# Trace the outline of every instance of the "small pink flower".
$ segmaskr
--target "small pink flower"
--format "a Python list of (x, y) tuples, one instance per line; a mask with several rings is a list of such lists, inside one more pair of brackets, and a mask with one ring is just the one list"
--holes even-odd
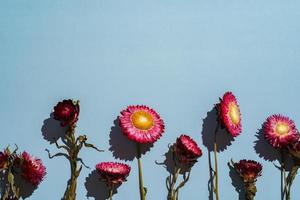
[(28, 154), (28, 153), (24, 151), (21, 156), (22, 157), (21, 168), (21, 174), (24, 179), (30, 183), (36, 186), (38, 186), (40, 183), (44, 178), (46, 174), (46, 169), (41, 160), (33, 157)]
[(243, 159), (244, 160), (240, 160), (238, 163), (234, 163), (234, 167), (238, 173), (244, 180), (246, 182), (252, 182), (256, 181), (257, 177), (261, 176), (262, 169), (262, 165), (259, 163), (255, 161), (251, 160), (247, 160)]
[(222, 123), (222, 124), (233, 137), (235, 137), (239, 135), (241, 133), (242, 129), (241, 120), (241, 116), (240, 109), (237, 103), (236, 97), (230, 92), (226, 92), (221, 100), (220, 104), (219, 117)]
[(153, 143), (159, 139), (164, 131), (164, 122), (156, 111), (144, 105), (139, 105), (135, 106), (128, 106), (125, 110), (121, 111), (120, 120), (120, 126), (123, 132), (129, 139), (138, 143), (143, 143), (141, 144), (149, 143)]
[(297, 142), (299, 138), (299, 133), (293, 121), (289, 118), (285, 116), (277, 114), (274, 115), (270, 116), (266, 119), (266, 120), (263, 125), (263, 128), (264, 134), (267, 140), (273, 147), (278, 148), (282, 148)]
[(106, 184), (110, 186), (113, 185), (121, 184), (121, 183), (126, 181), (126, 179), (129, 175), (131, 169), (129, 165), (121, 163), (115, 162), (103, 162), (96, 165), (96, 168), (101, 177), (101, 178)]
[(190, 137), (186, 135), (182, 135), (178, 138), (177, 138), (175, 146), (175, 151), (179, 161), (182, 163), (192, 163), (196, 161), (202, 155), (202, 151), (201, 150), (198, 146), (196, 142)]

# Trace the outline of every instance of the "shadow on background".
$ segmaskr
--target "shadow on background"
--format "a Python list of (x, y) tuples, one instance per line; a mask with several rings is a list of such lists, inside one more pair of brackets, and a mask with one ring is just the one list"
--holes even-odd
[[(211, 111), (207, 112), (207, 116), (203, 119), (202, 132), (202, 138), (203, 144), (211, 153), (214, 149), (214, 133), (216, 128), (218, 124), (218, 113), (216, 108), (214, 105), (214, 107)], [(216, 151), (221, 152), (227, 149), (227, 147), (231, 145), (234, 140), (233, 136), (229, 133), (223, 128), (219, 128), (218, 132), (217, 133), (217, 141), (218, 147)]]
[[(17, 175), (14, 176), (15, 185), (19, 187), (20, 189), (20, 195), (21, 199), (26, 199), (30, 197), (37, 188), (38, 187), (34, 185), (30, 183), (29, 183), (22, 178), (20, 174), (20, 172), (18, 172)], [(6, 185), (8, 184), (7, 175), (6, 173), (1, 172), (0, 175), (0, 183), (1, 191), (1, 195), (2, 197), (5, 190)]]
[(50, 115), (50, 117), (44, 120), (43, 125), (41, 129), (42, 134), (44, 139), (50, 143), (50, 144), (54, 144), (53, 143), (61, 138), (63, 139), (65, 138), (66, 128), (61, 126), (59, 121), (56, 120), (55, 121), (53, 111)]
[(257, 139), (254, 143), (254, 149), (261, 159), (262, 158), (267, 161), (280, 161), (281, 159), (280, 151), (271, 146), (264, 136), (263, 130), (261, 127), (256, 134), (257, 135), (255, 135)]
[[(218, 112), (216, 108), (216, 106), (215, 106), (210, 110), (212, 111), (207, 112), (207, 116), (203, 119), (202, 132), (202, 139), (203, 145), (207, 148), (208, 152), (208, 156), (209, 172), (210, 178), (208, 181), (208, 186), (207, 184), (209, 195), (209, 200), (213, 200), (213, 174), (212, 169), (211, 154), (214, 150), (215, 130), (218, 125)], [(221, 127), (218, 129), (216, 138), (217, 142), (217, 152), (222, 152), (228, 148), (232, 143), (234, 141), (234, 137), (224, 129), (220, 126)]]
[[(277, 161), (279, 164), (282, 160), (282, 155), (279, 149), (274, 148), (265, 138), (262, 127), (260, 128), (256, 134), (256, 138), (258, 139), (254, 142), (254, 148), (259, 157), (264, 159), (264, 160), (272, 162)], [(290, 171), (294, 164), (294, 162), (292, 158), (285, 152), (283, 152), (284, 156), (285, 169), (286, 171)]]
[[(257, 139), (254, 143), (254, 149), (261, 159), (262, 158), (267, 161), (272, 162), (273, 162), (274, 168), (275, 166), (278, 170), (278, 176), (280, 176), (281, 182), (282, 183), (283, 176), (279, 174), (281, 170), (280, 165), (281, 162), (284, 162), (284, 166), (285, 170), (289, 172), (295, 164), (293, 160), (290, 156), (289, 157), (286, 151), (282, 152), (278, 149), (274, 148), (266, 139), (264, 135), (263, 128), (261, 127), (256, 134)], [(283, 187), (281, 184), (281, 199), (284, 199), (284, 194)]]
[[(176, 171), (175, 160), (174, 162), (173, 147), (174, 143), (173, 145), (169, 145), (169, 149), (168, 150), (164, 155), (165, 158), (163, 162), (159, 163), (161, 162), (156, 161), (156, 164), (164, 167), (169, 174), (175, 175)], [(180, 174), (184, 174), (184, 173), (188, 172), (188, 171), (192, 166), (193, 165), (181, 164), (180, 165), (176, 164), (179, 166), (176, 166), (181, 168), (180, 173)]]
[(246, 195), (243, 181), (241, 178), (237, 173), (233, 166), (231, 166), (228, 162), (229, 171), (229, 175), (231, 179), (232, 183), (233, 187), (234, 185), (235, 190), (238, 194), (239, 196), (239, 200), (246, 200), (245, 193)]
[[(86, 197), (88, 198), (92, 197), (96, 200), (105, 200), (109, 198), (109, 191), (106, 185), (103, 181), (100, 180), (100, 176), (97, 170), (93, 170), (88, 176), (86, 179), (85, 186), (85, 187), (87, 191)], [(118, 186), (114, 189), (113, 194), (116, 194), (117, 192), (117, 188), (120, 186)]]
[[(123, 134), (121, 129), (119, 125), (119, 119), (118, 117), (115, 121), (114, 119), (114, 124), (111, 128), (110, 134), (110, 138), (109, 142), (110, 146), (109, 150), (113, 153), (114, 158), (126, 161), (130, 161), (135, 160), (133, 159), (137, 157), (136, 148), (136, 143), (132, 141), (131, 141)], [(141, 147), (141, 154), (144, 154), (149, 151), (153, 146), (153, 144), (142, 144)]]

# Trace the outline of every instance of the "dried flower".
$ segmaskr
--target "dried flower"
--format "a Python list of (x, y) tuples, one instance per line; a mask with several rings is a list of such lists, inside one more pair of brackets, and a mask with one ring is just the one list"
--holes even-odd
[(161, 137), (164, 130), (164, 122), (156, 111), (144, 105), (139, 105), (135, 106), (128, 106), (125, 110), (121, 111), (120, 120), (120, 126), (123, 132), (129, 139), (138, 143), (143, 143), (141, 144), (149, 143), (153, 143)]

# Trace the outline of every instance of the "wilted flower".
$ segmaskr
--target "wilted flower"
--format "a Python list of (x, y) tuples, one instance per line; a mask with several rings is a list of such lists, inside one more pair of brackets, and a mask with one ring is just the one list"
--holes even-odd
[(73, 102), (73, 101), (69, 99), (70, 100), (63, 100), (63, 101), (58, 103), (54, 108), (54, 117), (55, 119), (60, 121), (62, 126), (70, 125), (70, 126), (74, 124), (78, 121), (79, 111), (80, 110), (79, 103), (77, 102)]
[(182, 135), (176, 139), (175, 150), (177, 158), (178, 158), (179, 162), (184, 163), (192, 163), (196, 162), (198, 158), (202, 155), (202, 151), (201, 150), (198, 146), (196, 142), (190, 137), (186, 135)]
[(40, 183), (44, 178), (46, 174), (46, 169), (41, 160), (33, 157), (28, 154), (28, 153), (24, 151), (21, 156), (22, 156), (21, 169), (21, 174), (24, 179), (30, 183), (36, 186), (38, 186)]
[(5, 169), (7, 167), (8, 163), (9, 156), (6, 150), (2, 151), (4, 152), (0, 152), (0, 170), (3, 169)]
[(129, 139), (138, 143), (143, 143), (141, 144), (149, 143), (153, 143), (160, 138), (164, 130), (164, 122), (156, 111), (144, 105), (139, 105), (135, 106), (128, 106), (125, 110), (121, 111), (120, 120), (120, 126), (123, 132)]
[(238, 107), (237, 101), (234, 95), (230, 92), (226, 92), (221, 100), (219, 108), (219, 117), (222, 123), (222, 124), (233, 137), (239, 136), (238, 135), (241, 133), (242, 129), (241, 120), (241, 115), (239, 105)]
[(243, 159), (244, 160), (240, 160), (238, 163), (234, 163), (232, 160), (233, 167), (242, 179), (243, 179), (245, 191), (245, 199), (248, 200), (253, 200), (255, 196), (257, 191), (256, 184), (257, 179), (262, 173), (262, 165), (259, 163), (255, 161), (251, 160), (247, 160)]
[(262, 169), (262, 165), (259, 163), (255, 161), (251, 160), (247, 160), (243, 159), (245, 160), (240, 160), (239, 162), (234, 164), (234, 167), (238, 173), (243, 179), (246, 182), (251, 182), (256, 181), (257, 177), (261, 176)]
[(126, 181), (126, 179), (129, 175), (131, 169), (129, 165), (121, 163), (115, 162), (104, 162), (97, 164), (96, 167), (97, 170), (100, 175), (101, 179), (109, 186), (116, 185), (120, 184)]
[(289, 118), (285, 116), (277, 114), (273, 115), (272, 115), (267, 118), (263, 125), (263, 129), (265, 136), (267, 140), (273, 147), (278, 148), (282, 148), (297, 142), (299, 138), (299, 133), (293, 121)]

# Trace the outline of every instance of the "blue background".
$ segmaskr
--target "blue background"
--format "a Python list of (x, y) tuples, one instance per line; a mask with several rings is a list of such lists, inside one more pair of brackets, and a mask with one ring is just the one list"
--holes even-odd
[[(244, 158), (259, 160), (264, 166), (263, 176), (258, 179), (257, 199), (280, 199), (280, 174), (273, 164), (262, 159), (257, 155), (254, 149), (255, 134), (267, 116), (274, 113), (280, 113), (290, 116), (298, 125), (300, 121), (299, 109), (300, 69), (300, 2), (295, 0), (287, 1), (272, 0), (224, 1), (219, 0), (207, 1), (202, 0), (178, 1), (165, 0), (141, 1), (79, 1), (73, 0), (57, 1), (23, 1), (0, 1), (0, 47), (1, 135), (0, 146), (17, 143), (21, 150), (26, 150), (42, 159), (47, 168), (48, 175), (29, 199), (55, 200), (62, 197), (69, 175), (69, 166), (65, 158), (48, 159), (45, 148), (55, 152), (56, 148), (43, 138), (41, 131), (44, 120), (48, 118), (55, 104), (65, 98), (81, 99), (81, 109), (78, 132), (87, 134), (90, 142), (107, 151), (100, 153), (90, 150), (83, 150), (81, 155), (89, 166), (93, 168), (97, 162), (115, 160), (109, 150), (109, 134), (114, 121), (121, 110), (130, 104), (145, 104), (154, 108), (160, 113), (166, 124), (166, 133), (143, 158), (145, 184), (149, 189), (148, 200), (166, 199), (166, 189), (164, 183), (167, 173), (164, 168), (155, 164), (155, 160), (163, 161), (168, 144), (173, 142), (182, 132), (191, 135), (199, 144), (205, 153), (194, 167), (191, 179), (181, 192), (181, 199), (208, 199), (207, 181), (209, 177), (207, 153), (201, 139), (202, 121), (219, 97), (227, 90), (233, 91), (238, 99), (243, 117), (243, 132), (226, 151), (219, 154), (220, 172), (220, 194), (222, 200), (237, 199), (238, 195), (231, 183), (227, 161), (232, 158), (236, 160)], [(139, 199), (136, 160), (128, 163), (133, 167), (128, 181), (121, 186), (113, 199)], [(83, 169), (78, 181), (78, 199), (86, 199), (87, 192), (84, 183), (91, 170)], [(300, 191), (296, 189), (300, 183), (299, 177), (295, 182), (292, 193), (294, 198), (300, 197)]]

